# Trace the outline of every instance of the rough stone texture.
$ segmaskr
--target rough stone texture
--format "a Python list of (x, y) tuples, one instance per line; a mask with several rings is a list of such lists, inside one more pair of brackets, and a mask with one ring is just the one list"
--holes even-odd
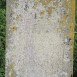
[(6, 31), (7, 29), (6, 38), (6, 72), (5, 77), (72, 77), (73, 71), (73, 51), (74, 35), (74, 31), (75, 7), (75, 0), (7, 0), (7, 13), (6, 11), (7, 19), (7, 24)]

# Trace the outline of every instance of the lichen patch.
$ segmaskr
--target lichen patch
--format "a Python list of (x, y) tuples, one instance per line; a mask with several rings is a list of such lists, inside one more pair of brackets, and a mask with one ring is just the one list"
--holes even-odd
[(48, 15), (51, 15), (52, 11), (52, 7), (48, 7), (47, 11)]

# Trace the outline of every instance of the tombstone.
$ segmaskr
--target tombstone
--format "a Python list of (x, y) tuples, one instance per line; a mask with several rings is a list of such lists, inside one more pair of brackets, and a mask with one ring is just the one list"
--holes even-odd
[(72, 77), (73, 73), (73, 54), (74, 38), (74, 34), (75, 16), (75, 0), (7, 0), (6, 11), (6, 18), (7, 22), (6, 31), (6, 64), (5, 69), (6, 69), (5, 73), (5, 77)]

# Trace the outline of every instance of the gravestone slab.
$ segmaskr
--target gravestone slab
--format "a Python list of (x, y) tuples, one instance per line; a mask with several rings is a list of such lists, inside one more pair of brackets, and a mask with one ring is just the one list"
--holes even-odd
[(75, 16), (75, 0), (7, 0), (6, 11), (6, 18), (7, 22), (6, 33), (6, 70), (5, 77), (72, 77), (73, 71), (73, 52), (74, 38), (74, 34)]

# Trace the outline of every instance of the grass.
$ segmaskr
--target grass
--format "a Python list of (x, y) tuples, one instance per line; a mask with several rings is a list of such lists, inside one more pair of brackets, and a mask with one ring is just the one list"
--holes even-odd
[(6, 12), (5, 8), (6, 4), (5, 0), (0, 0), (0, 77), (5, 77), (5, 42), (6, 28), (6, 17), (5, 12), (6, 14), (5, 10)]

